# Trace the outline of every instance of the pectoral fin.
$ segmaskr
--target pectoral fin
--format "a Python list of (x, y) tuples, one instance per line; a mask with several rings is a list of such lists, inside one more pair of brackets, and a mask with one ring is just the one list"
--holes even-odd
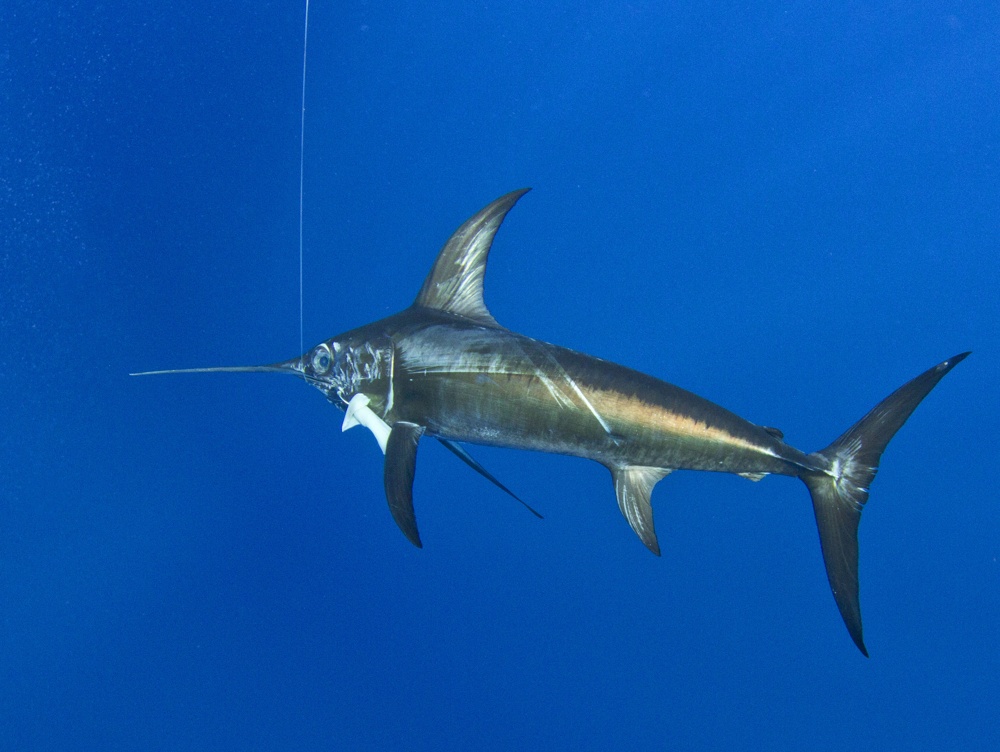
[(412, 497), (412, 487), (414, 476), (418, 443), (426, 428), (413, 423), (401, 422), (393, 424), (386, 443), (384, 469), (384, 483), (387, 500), (393, 518), (401, 530), (415, 547), (422, 548), (414, 513)]
[(620, 510), (640, 539), (655, 555), (660, 556), (660, 550), (656, 536), (650, 499), (652, 490), (656, 483), (672, 471), (668, 469), (640, 466), (611, 467), (618, 502)]

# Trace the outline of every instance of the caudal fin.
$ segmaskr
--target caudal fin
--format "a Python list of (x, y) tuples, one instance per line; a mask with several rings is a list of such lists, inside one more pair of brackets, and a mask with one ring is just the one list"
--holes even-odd
[(863, 640), (859, 596), (857, 532), (862, 509), (869, 496), (869, 486), (877, 472), (880, 458), (888, 443), (922, 400), (951, 369), (968, 356), (967, 352), (955, 356), (935, 366), (904, 385), (881, 402), (827, 448), (808, 456), (824, 471), (808, 473), (801, 475), (811, 494), (828, 578), (840, 612), (854, 642), (864, 655), (868, 655)]

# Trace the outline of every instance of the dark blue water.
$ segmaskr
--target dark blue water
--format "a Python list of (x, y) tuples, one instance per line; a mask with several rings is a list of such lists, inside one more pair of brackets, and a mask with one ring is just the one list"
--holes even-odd
[(305, 165), (305, 345), (408, 306), (450, 231), (497, 195), (532, 185), (498, 235), (486, 284), (487, 303), (503, 325), (659, 375), (785, 434), (800, 449), (820, 449), (896, 386), (965, 348), (977, 351), (931, 394), (888, 449), (861, 526), (861, 584), (869, 660), (854, 649), (828, 590), (807, 492), (798, 481), (675, 473), (654, 494), (662, 558), (651, 557), (619, 514), (606, 469), (579, 459), (480, 449), (481, 461), (546, 515), (538, 521), (430, 441), (421, 446), (415, 501), (425, 549), (411, 548), (385, 509), (379, 449), (364, 431), (340, 434), (341, 414), (300, 382), (256, 374), (129, 379), (130, 370), (270, 362), (298, 355), (298, 161), (303, 7), (294, 3), (2, 3), (0, 11), (0, 747), (7, 749), (984, 749), (998, 737), (1000, 525), (996, 481), (1000, 208), (1000, 12), (993, 3), (855, 3), (826, 12), (801, 3), (434, 3), (312, 3)]

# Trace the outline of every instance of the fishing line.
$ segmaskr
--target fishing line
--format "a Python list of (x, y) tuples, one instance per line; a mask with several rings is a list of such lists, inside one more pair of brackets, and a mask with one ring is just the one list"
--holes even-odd
[(309, 0), (305, 0), (305, 15), (303, 41), (302, 74), (300, 131), (300, 169), (299, 192), (299, 222), (298, 226), (299, 242), (299, 286), (300, 344), (298, 352), (304, 353), (304, 275), (303, 271), (304, 261), (304, 157), (305, 121), (306, 79), (309, 11)]

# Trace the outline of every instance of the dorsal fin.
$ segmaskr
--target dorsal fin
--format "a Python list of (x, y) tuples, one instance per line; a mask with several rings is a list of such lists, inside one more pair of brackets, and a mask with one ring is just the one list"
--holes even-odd
[(515, 190), (492, 202), (458, 228), (441, 250), (414, 304), (466, 317), (486, 326), (500, 327), (487, 308), (483, 298), (483, 284), (488, 256), (493, 239), (505, 216), (521, 196), (531, 189)]

